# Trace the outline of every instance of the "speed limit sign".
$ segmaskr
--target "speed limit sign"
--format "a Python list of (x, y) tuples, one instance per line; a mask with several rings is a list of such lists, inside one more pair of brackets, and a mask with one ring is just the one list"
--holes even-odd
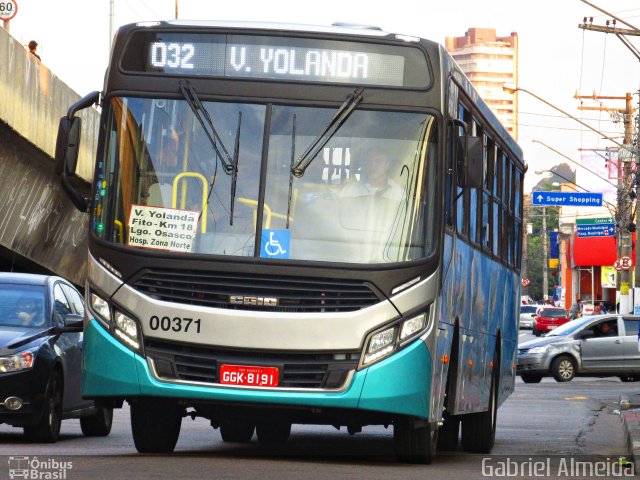
[(18, 7), (16, 0), (0, 0), (0, 20), (8, 21), (15, 17), (17, 13)]

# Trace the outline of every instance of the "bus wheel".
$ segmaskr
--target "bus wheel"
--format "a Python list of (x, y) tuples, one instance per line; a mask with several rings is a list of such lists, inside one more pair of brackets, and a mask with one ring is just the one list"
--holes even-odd
[(444, 421), (438, 433), (438, 449), (440, 450), (449, 451), (456, 450), (459, 442), (460, 424), (460, 416), (448, 415), (444, 417)]
[(140, 399), (131, 403), (130, 413), (133, 439), (136, 449), (141, 453), (169, 453), (173, 452), (179, 436), (182, 420), (182, 410), (176, 402), (168, 400), (154, 399)]
[[(462, 416), (462, 443), (464, 451), (475, 453), (482, 453), (486, 454), (490, 453), (495, 441), (497, 410), (498, 379), (495, 367), (492, 374), (489, 404), (487, 412), (483, 412), (468, 414)], [(496, 359), (494, 359), (494, 364), (499, 365)]]
[(239, 420), (227, 423), (223, 423), (220, 427), (220, 431), (223, 442), (242, 443), (246, 443), (250, 442), (253, 436), (255, 425), (247, 421)]
[(98, 408), (94, 415), (80, 418), (80, 423), (81, 429), (84, 435), (90, 437), (100, 437), (109, 435), (112, 427), (113, 413), (113, 408)]
[(259, 423), (256, 426), (256, 431), (257, 437), (260, 443), (269, 444), (283, 444), (288, 441), (291, 431), (291, 423), (282, 421), (268, 421)]
[(438, 427), (434, 424), (429, 424), (425, 426), (415, 426), (413, 419), (406, 417), (402, 417), (394, 422), (394, 444), (396, 455), (399, 461), (407, 463), (426, 464), (430, 464), (436, 453), (438, 433)]

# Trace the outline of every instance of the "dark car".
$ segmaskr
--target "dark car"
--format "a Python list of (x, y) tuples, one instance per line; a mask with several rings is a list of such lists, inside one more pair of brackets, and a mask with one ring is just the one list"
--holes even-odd
[(640, 352), (638, 348), (638, 332), (640, 324), (640, 316), (633, 315), (609, 314), (582, 317), (564, 324), (543, 337), (522, 343), (518, 345), (517, 373), (525, 383), (537, 383), (545, 376), (552, 376), (559, 382), (570, 381), (576, 375), (601, 376), (618, 376), (623, 382), (640, 380)]
[(82, 297), (72, 285), (60, 277), (26, 274), (0, 273), (0, 422), (23, 428), (26, 437), (31, 440), (45, 442), (54, 442), (58, 439), (62, 419), (79, 417), (83, 433), (88, 436), (107, 436), (111, 431), (112, 413), (111, 408), (97, 408), (92, 401), (83, 400), (81, 396), (81, 381), (84, 305)]
[(542, 334), (549, 332), (566, 323), (570, 320), (568, 312), (564, 309), (550, 306), (544, 306), (539, 308), (533, 320), (532, 331), (534, 335), (539, 336)]

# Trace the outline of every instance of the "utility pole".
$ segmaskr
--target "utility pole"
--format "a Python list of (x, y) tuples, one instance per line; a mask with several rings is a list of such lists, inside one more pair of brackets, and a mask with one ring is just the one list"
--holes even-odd
[(543, 247), (543, 287), (543, 298), (545, 302), (548, 300), (548, 260), (547, 233), (546, 210), (546, 206), (542, 206), (542, 235), (543, 239), (542, 243)]
[[(617, 234), (617, 258), (632, 257), (633, 240), (631, 232), (635, 231), (635, 226), (631, 213), (631, 201), (630, 192), (633, 184), (630, 156), (620, 154), (630, 150), (633, 139), (633, 117), (634, 109), (632, 103), (632, 93), (626, 93), (625, 97), (617, 96), (598, 96), (594, 93), (590, 96), (575, 95), (575, 99), (591, 99), (596, 101), (607, 100), (625, 100), (625, 108), (615, 108), (602, 105), (597, 107), (579, 106), (579, 110), (591, 110), (623, 113), (624, 121), (624, 149), (619, 150), (618, 171), (618, 179), (616, 216)], [(631, 282), (631, 271), (622, 269), (618, 274), (618, 295), (620, 299), (620, 313), (628, 313), (633, 310), (633, 305), (629, 305), (629, 289)]]
[[(640, 50), (628, 40), (627, 36), (640, 36), (640, 28), (633, 25), (598, 6), (591, 3), (587, 0), (580, 0), (584, 3), (598, 10), (613, 19), (612, 21), (607, 20), (605, 26), (601, 26), (593, 25), (593, 17), (585, 17), (582, 24), (577, 27), (582, 29), (614, 34), (631, 52), (640, 61)], [(635, 155), (636, 169), (635, 180), (636, 196), (640, 187), (640, 118), (636, 118), (637, 125), (636, 130), (636, 138), (633, 140), (633, 127), (630, 125), (630, 134), (627, 133), (627, 121), (631, 124), (631, 112), (628, 117), (625, 117), (625, 147), (624, 156), (627, 160), (626, 165), (630, 167), (630, 163)], [(640, 260), (640, 238), (637, 237), (635, 250), (636, 254), (634, 293), (639, 293), (638, 287), (640, 284), (640, 267), (637, 265)], [(635, 226), (640, 225), (640, 210), (636, 197), (636, 217)], [(627, 111), (633, 111), (630, 105), (629, 94), (627, 94)], [(618, 22), (629, 28), (617, 28)], [(635, 141), (635, 149), (632, 147)], [(640, 109), (640, 98), (639, 100), (639, 111)]]
[(108, 58), (110, 58), (114, 33), (115, 33), (115, 29), (114, 16), (115, 16), (114, 9), (114, 0), (110, 0), (109, 7), (109, 29), (108, 54)]
[[(527, 279), (527, 255), (528, 235), (527, 227), (530, 199), (529, 195), (524, 194), (523, 197), (523, 223), (522, 228), (523, 242), (522, 249), (521, 276), (522, 280)], [(523, 286), (524, 291), (528, 286)]]

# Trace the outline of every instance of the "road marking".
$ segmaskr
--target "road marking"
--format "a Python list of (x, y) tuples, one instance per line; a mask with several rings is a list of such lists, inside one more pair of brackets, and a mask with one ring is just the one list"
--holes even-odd
[(564, 400), (570, 400), (568, 401), (575, 400), (588, 400), (588, 397), (586, 396), (574, 396), (572, 397), (564, 397)]

